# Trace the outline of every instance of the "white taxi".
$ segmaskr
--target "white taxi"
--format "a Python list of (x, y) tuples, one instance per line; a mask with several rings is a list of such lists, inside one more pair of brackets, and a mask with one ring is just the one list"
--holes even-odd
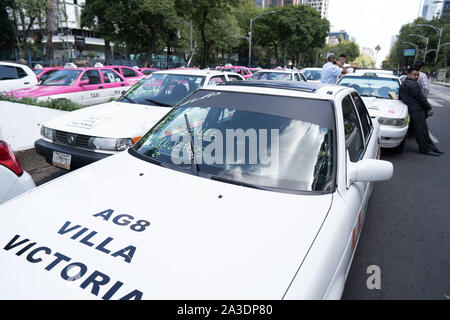
[(80, 169), (42, 186), (22, 197), (0, 206), (0, 284), (0, 299), (220, 299), (224, 300), (319, 299), (337, 299), (341, 297), (365, 218), (374, 181), (389, 179), (393, 173), (392, 163), (379, 160), (379, 124), (371, 120), (363, 105), (355, 104), (356, 90), (338, 86), (305, 85), (289, 82), (247, 82), (243, 81), (199, 89), (168, 112), (133, 148)]
[(382, 71), (372, 70), (373, 71), (363, 73), (359, 72), (351, 74), (347, 74), (338, 81), (338, 85), (351, 87), (358, 91), (372, 118), (377, 119), (380, 125), (381, 146), (384, 148), (390, 148), (399, 153), (402, 153), (404, 148), (409, 124), (409, 115), (407, 106), (398, 98), (399, 94), (400, 81), (398, 77), (386, 73)]
[(176, 104), (186, 97), (190, 93), (203, 86), (214, 85), (236, 78), (243, 80), (241, 76), (237, 74), (214, 71), (188, 70), (173, 70), (156, 72), (142, 80), (116, 101), (85, 108), (68, 113), (48, 121), (41, 126), (42, 139), (35, 141), (35, 149), (37, 153), (45, 157), (48, 162), (54, 165), (68, 170), (75, 169), (124, 150), (132, 146), (163, 116)]
[(267, 70), (263, 69), (259, 70), (252, 75), (249, 80), (256, 80), (261, 81), (259, 80), (270, 81), (280, 81), (307, 82), (305, 75), (298, 70), (294, 70), (281, 68), (277, 69), (269, 69)]

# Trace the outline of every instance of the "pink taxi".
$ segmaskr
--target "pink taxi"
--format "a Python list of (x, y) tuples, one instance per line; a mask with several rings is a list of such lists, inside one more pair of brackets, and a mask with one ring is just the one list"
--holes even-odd
[(136, 84), (136, 83), (147, 75), (143, 73), (137, 69), (132, 67), (124, 66), (116, 66), (112, 65), (114, 66), (106, 66), (102, 67), (104, 68), (116, 71), (118, 73), (124, 78), (132, 85)]
[(106, 102), (120, 97), (122, 92), (130, 88), (131, 84), (115, 71), (105, 68), (75, 68), (71, 69), (61, 69), (56, 71), (38, 85), (32, 88), (23, 89), (12, 91), (11, 95), (19, 98), (26, 97), (30, 97), (37, 98), (38, 101), (49, 99), (66, 98), (83, 105), (92, 105)]
[(231, 72), (239, 74), (244, 77), (244, 79), (248, 80), (252, 75), (252, 73), (249, 69), (249, 68), (242, 66), (235, 66), (227, 65), (223, 67), (217, 67), (216, 70), (228, 72)]

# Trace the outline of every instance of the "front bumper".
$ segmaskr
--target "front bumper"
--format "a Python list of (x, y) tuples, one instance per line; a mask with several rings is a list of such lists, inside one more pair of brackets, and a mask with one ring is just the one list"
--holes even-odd
[(61, 145), (46, 141), (42, 139), (38, 139), (40, 140), (35, 141), (35, 151), (40, 155), (44, 157), (48, 163), (52, 164), (53, 155), (53, 151), (59, 152), (71, 155), (71, 159), (70, 168), (75, 169), (79, 168), (105, 158), (111, 155), (111, 154), (100, 153), (92, 151)]
[(399, 127), (380, 125), (380, 137), (381, 147), (384, 148), (394, 148), (399, 146), (405, 138), (408, 131), (408, 126), (403, 127)]

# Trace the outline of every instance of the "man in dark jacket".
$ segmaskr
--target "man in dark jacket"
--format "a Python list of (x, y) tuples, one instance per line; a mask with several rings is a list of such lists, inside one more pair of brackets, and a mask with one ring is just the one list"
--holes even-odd
[(419, 153), (434, 156), (438, 156), (443, 153), (439, 151), (432, 141), (429, 135), (426, 119), (429, 116), (433, 116), (433, 111), (429, 103), (423, 94), (417, 81), (419, 77), (420, 72), (416, 66), (408, 70), (407, 77), (400, 87), (399, 93), (400, 99), (407, 105), (411, 120), (414, 124), (414, 134), (419, 147)]

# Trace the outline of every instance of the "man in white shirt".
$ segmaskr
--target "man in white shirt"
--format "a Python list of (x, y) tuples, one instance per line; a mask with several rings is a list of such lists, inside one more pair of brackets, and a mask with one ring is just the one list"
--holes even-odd
[(424, 68), (424, 63), (422, 62), (417, 62), (415, 66), (416, 67), (420, 70), (420, 72), (418, 82), (421, 88), (423, 95), (427, 98), (428, 98), (430, 89), (429, 81), (427, 75), (423, 72)]
[(344, 67), (339, 61), (336, 61), (336, 59), (335, 55), (330, 55), (327, 60), (329, 61), (325, 64), (324, 64), (322, 68), (321, 83), (330, 84), (334, 85), (337, 83), (338, 79), (341, 74), (346, 74), (347, 72), (348, 67)]
[(347, 59), (345, 54), (341, 54), (338, 59), (339, 62), (346, 68), (347, 68), (347, 73), (354, 73), (355, 71), (355, 65), (351, 66), (351, 65), (347, 63)]

